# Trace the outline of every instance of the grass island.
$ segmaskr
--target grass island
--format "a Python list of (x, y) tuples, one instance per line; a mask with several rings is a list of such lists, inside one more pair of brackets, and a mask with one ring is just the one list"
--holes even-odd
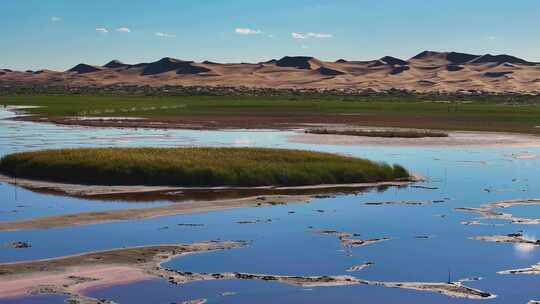
[(391, 165), (358, 158), (318, 152), (294, 150), (259, 148), (190, 148), (87, 148), (47, 150), (17, 153), (4, 156), (0, 161), (0, 173), (14, 177), (57, 182), (102, 185), (136, 185), (198, 187), (247, 187), (270, 186), (298, 186), (332, 184), (372, 183), (412, 179), (410, 173), (400, 165)]

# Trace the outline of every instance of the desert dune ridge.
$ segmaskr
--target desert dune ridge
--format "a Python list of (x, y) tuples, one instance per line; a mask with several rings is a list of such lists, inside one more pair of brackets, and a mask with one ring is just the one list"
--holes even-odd
[(26, 86), (106, 87), (111, 86), (149, 86), (156, 87), (179, 86), (233, 87), (289, 89), (340, 90), (377, 91), (402, 90), (416, 92), (450, 92), (522, 93), (533, 94), (540, 93), (540, 64), (509, 55), (478, 55), (454, 52), (425, 51), (407, 60), (385, 55), (379, 59), (364, 61), (352, 61), (341, 59), (334, 61), (325, 61), (309, 56), (290, 56), (257, 63), (220, 63), (208, 61), (199, 62), (189, 61), (166, 57), (153, 62), (129, 64), (118, 60), (113, 60), (101, 66), (81, 63), (66, 71), (39, 70), (35, 71), (15, 71), (7, 69), (0, 69), (0, 84), (3, 88)]

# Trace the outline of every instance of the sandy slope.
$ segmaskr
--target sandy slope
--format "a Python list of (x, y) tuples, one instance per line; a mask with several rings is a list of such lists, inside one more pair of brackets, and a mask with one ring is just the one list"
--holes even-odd
[(290, 57), (259, 63), (222, 64), (205, 61), (201, 63), (180, 60), (167, 57), (151, 63), (127, 64), (114, 60), (102, 66), (80, 64), (64, 72), (56, 72), (47, 70), (19, 72), (20, 71), (0, 70), (0, 86), (27, 85), (59, 85), (80, 86), (135, 85), (163, 86), (167, 85), (198, 86), (213, 86), (330, 89), (363, 90), (370, 89), (382, 91), (394, 88), (424, 92), (436, 91), (445, 92), (470, 91), (540, 93), (540, 64), (528, 62), (522, 59), (506, 55), (476, 55), (451, 52), (433, 52), (425, 51), (407, 61), (387, 56), (377, 60), (365, 61), (353, 61), (339, 60), (335, 62), (326, 62), (310, 57)]

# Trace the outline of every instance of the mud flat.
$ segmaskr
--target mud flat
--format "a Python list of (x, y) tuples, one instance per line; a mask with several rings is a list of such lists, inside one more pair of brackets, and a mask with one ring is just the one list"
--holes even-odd
[(354, 265), (346, 269), (347, 272), (353, 272), (360, 271), (366, 268), (370, 267), (375, 264), (372, 262), (367, 262), (362, 264), (356, 265)]
[(180, 203), (176, 203), (164, 206), (144, 208), (125, 209), (95, 212), (86, 212), (54, 216), (38, 217), (24, 220), (0, 222), (0, 231), (11, 231), (33, 229), (44, 229), (85, 225), (137, 219), (145, 219), (178, 214), (194, 213), (216, 211), (228, 209), (278, 205), (294, 203), (308, 203), (312, 198), (311, 196), (297, 195), (271, 195), (269, 196), (257, 196), (235, 199), (207, 201), (193, 201)]
[(199, 243), (180, 245), (161, 245), (137, 247), (94, 252), (50, 259), (4, 264), (0, 264), (0, 278), (3, 283), (0, 287), (0, 297), (5, 298), (21, 297), (30, 294), (61, 294), (69, 296), (71, 303), (109, 303), (109, 302), (85, 297), (84, 292), (90, 288), (95, 288), (133, 282), (157, 277), (165, 279), (174, 284), (181, 284), (198, 281), (235, 279), (271, 281), (303, 287), (324, 287), (354, 285), (369, 285), (416, 290), (440, 293), (452, 297), (474, 299), (490, 299), (496, 296), (464, 285), (461, 281), (444, 283), (432, 282), (423, 283), (419, 282), (384, 282), (363, 280), (355, 277), (346, 275), (328, 276), (295, 276), (245, 273), (237, 272), (213, 273), (201, 273), (185, 272), (167, 269), (160, 266), (165, 262), (173, 258), (186, 254), (238, 248), (248, 244), (243, 241), (209, 241)]
[(190, 300), (177, 303), (179, 304), (203, 304), (207, 302), (207, 299), (193, 299), (195, 300)]
[(364, 205), (380, 206), (381, 205), (416, 205), (414, 206), (422, 205), (437, 204), (446, 202), (446, 200), (433, 200), (431, 201), (388, 201), (368, 202), (364, 203)]
[[(40, 217), (16, 221), (8, 221), (0, 222), (0, 231), (7, 231), (31, 229), (43, 229), (94, 224), (126, 220), (152, 218), (171, 215), (216, 211), (228, 209), (290, 204), (291, 203), (307, 203), (319, 195), (260, 195), (229, 199), (185, 201), (164, 206), (116, 210), (96, 212), (86, 212), (54, 216)], [(127, 194), (142, 195), (149, 192), (156, 193), (161, 191), (170, 192), (185, 192), (188, 188), (169, 188), (146, 186), (90, 186), (39, 181), (23, 179), (16, 179), (0, 175), (0, 182), (6, 182), (37, 191), (50, 190), (80, 197), (90, 197), (106, 195), (122, 195)], [(362, 190), (377, 187), (406, 186), (423, 178), (415, 175), (411, 181), (402, 181), (337, 185), (327, 185), (296, 187), (273, 187), (238, 188), (238, 190), (249, 190), (265, 188), (274, 191), (299, 192), (306, 191), (325, 192), (334, 190), (338, 193), (346, 188)], [(221, 190), (226, 188), (220, 187), (214, 188), (196, 188), (199, 190), (203, 189), (212, 190)]]
[(7, 183), (38, 192), (49, 192), (57, 194), (64, 194), (70, 196), (86, 198), (99, 197), (113, 197), (125, 195), (160, 194), (172, 195), (176, 193), (180, 194), (201, 191), (223, 191), (227, 190), (246, 191), (288, 191), (292, 192), (297, 191), (302, 191), (319, 190), (323, 192), (335, 190), (337, 192), (344, 189), (364, 189), (382, 187), (400, 187), (423, 181), (423, 176), (412, 174), (410, 179), (383, 182), (363, 183), (335, 184), (331, 184), (300, 186), (273, 186), (251, 187), (172, 187), (156, 186), (134, 185), (116, 186), (75, 184), (56, 182), (44, 181), (32, 179), (16, 178), (0, 174), (0, 182)]
[(527, 268), (515, 269), (506, 270), (497, 272), (499, 274), (521, 274), (536, 275), (540, 275), (540, 263), (537, 263)]
[[(495, 203), (484, 204), (477, 208), (455, 208), (454, 210), (458, 211), (478, 213), (483, 219), (487, 219), (504, 220), (509, 221), (514, 224), (518, 224), (535, 225), (540, 224), (540, 219), (535, 219), (515, 217), (510, 213), (497, 212), (493, 209), (504, 209), (516, 206), (533, 206), (540, 205), (540, 199), (517, 199), (515, 200), (509, 200), (494, 202)], [(474, 224), (479, 224), (479, 221), (473, 221)]]
[(382, 282), (376, 283), (385, 287), (396, 288), (409, 289), (421, 291), (427, 291), (439, 293), (450, 297), (471, 299), (475, 300), (492, 299), (497, 296), (477, 289), (476, 289), (465, 286), (463, 283), (458, 281), (459, 282), (441, 283), (434, 283), (412, 282)]
[(101, 287), (134, 282), (161, 276), (162, 272), (161, 263), (184, 254), (195, 253), (236, 248), (246, 245), (244, 241), (209, 241), (191, 244), (145, 246), (87, 253), (57, 258), (4, 264), (0, 264), (0, 298), (14, 298), (32, 294), (60, 294), (69, 296), (72, 303), (109, 303), (83, 296), (84, 290)]
[(361, 136), (312, 134), (300, 133), (292, 135), (288, 137), (288, 142), (308, 144), (349, 145), (390, 146), (431, 146), (454, 147), (462, 147), (466, 146), (477, 147), (540, 147), (540, 136), (522, 134), (489, 132), (472, 132), (460, 131), (458, 132), (449, 132), (447, 137), (402, 138), (396, 137), (392, 138)]
[(193, 281), (208, 280), (238, 279), (251, 280), (258, 280), (278, 282), (298, 286), (305, 288), (342, 286), (353, 285), (366, 285), (381, 286), (389, 288), (414, 289), (415, 290), (440, 293), (450, 297), (474, 299), (491, 299), (496, 297), (495, 295), (465, 286), (460, 281), (447, 283), (443, 282), (391, 282), (369, 281), (346, 275), (330, 276), (292, 276), (261, 274), (255, 274), (234, 272), (224, 273), (186, 273), (169, 271), (168, 273), (170, 282), (179, 284)]
[(386, 237), (381, 237), (383, 238), (363, 239), (359, 239), (341, 238), (340, 241), (342, 246), (349, 247), (358, 247), (365, 246), (390, 240), (392, 238)]
[(348, 127), (344, 128), (320, 128), (306, 129), (303, 133), (309, 134), (332, 135), (337, 135), (360, 136), (366, 137), (389, 138), (414, 138), (437, 137), (448, 137), (448, 134), (444, 132), (422, 129), (389, 128), (353, 128)]
[(540, 240), (532, 239), (525, 236), (520, 232), (504, 235), (479, 236), (471, 237), (471, 239), (476, 240), (492, 242), (503, 243), (510, 243), (527, 245), (531, 245), (540, 246)]
[(358, 247), (365, 246), (386, 241), (390, 240), (392, 238), (387, 237), (367, 239), (356, 239), (351, 237), (358, 237), (359, 234), (347, 232), (342, 232), (334, 230), (311, 230), (311, 232), (322, 235), (336, 236), (340, 242), (342, 246), (347, 247)]
[(524, 151), (516, 153), (508, 154), (504, 155), (515, 159), (527, 160), (530, 159), (534, 159), (538, 157), (538, 155), (534, 153), (525, 151)]

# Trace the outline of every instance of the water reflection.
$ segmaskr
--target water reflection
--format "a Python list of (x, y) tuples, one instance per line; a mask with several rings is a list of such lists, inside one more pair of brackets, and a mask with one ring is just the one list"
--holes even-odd
[[(428, 178), (428, 188), (390, 188), (314, 199), (310, 204), (287, 205), (180, 215), (58, 229), (0, 232), (0, 245), (23, 240), (33, 244), (29, 249), (0, 248), (0, 261), (7, 262), (53, 257), (89, 251), (150, 244), (189, 242), (213, 239), (251, 240), (248, 248), (186, 256), (170, 261), (166, 266), (179, 270), (199, 272), (235, 271), (297, 275), (351, 274), (344, 270), (354, 265), (372, 261), (374, 265), (353, 275), (366, 279), (386, 281), (446, 281), (449, 269), (455, 279), (480, 275), (484, 280), (467, 284), (500, 295), (491, 303), (524, 303), (540, 296), (535, 276), (499, 276), (496, 271), (536, 264), (540, 259), (536, 246), (518, 246), (469, 240), (471, 236), (505, 234), (523, 229), (532, 240), (540, 234), (540, 227), (535, 225), (521, 226), (502, 221), (485, 221), (504, 225), (461, 225), (461, 221), (475, 220), (477, 214), (454, 212), (455, 207), (477, 207), (484, 203), (517, 198), (540, 198), (539, 159), (517, 160), (504, 156), (521, 151), (525, 148), (454, 148), (388, 147), (313, 145), (287, 143), (287, 136), (293, 133), (267, 130), (210, 131), (90, 128), (0, 120), (0, 155), (19, 151), (48, 148), (94, 146), (181, 146), (198, 145), (221, 146), (241, 145), (305, 149), (346, 154), (400, 164)], [(453, 299), (441, 295), (368, 286), (304, 289), (280, 284), (242, 281), (200, 282), (177, 287), (161, 280), (88, 291), (91, 296), (107, 298), (123, 303), (170, 303), (196, 298), (208, 298), (210, 303), (301, 303), (356, 302), (379, 303), (469, 303), (473, 300)], [(70, 213), (125, 208), (137, 208), (174, 203), (175, 199), (159, 196), (140, 198), (120, 197), (91, 200), (30, 191), (0, 184), (0, 220), (4, 221)], [(391, 240), (378, 244), (351, 249), (349, 256), (335, 238), (313, 234), (311, 229), (330, 229), (359, 233), (362, 238), (389, 236)], [(441, 204), (413, 205), (365, 205), (366, 202), (401, 201), (435, 201), (444, 200)], [(240, 194), (233, 192), (202, 192), (193, 194), (192, 200), (232, 197)], [(22, 299), (15, 303), (62, 303), (63, 297)], [(539, 214), (540, 206), (508, 209), (520, 216)], [(255, 219), (273, 219), (269, 222), (242, 225), (236, 222)], [(238, 294), (227, 297), (219, 294), (234, 290)], [(526, 148), (528, 152), (540, 154), (540, 148)], [(0, 110), (0, 117), (8, 117), (13, 114)], [(198, 226), (180, 225), (194, 223)]]

